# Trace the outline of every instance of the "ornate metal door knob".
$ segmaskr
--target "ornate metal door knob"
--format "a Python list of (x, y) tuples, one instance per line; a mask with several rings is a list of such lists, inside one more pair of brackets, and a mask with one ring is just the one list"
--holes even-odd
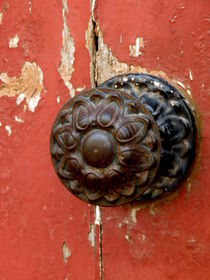
[(129, 74), (112, 78), (95, 89), (84, 91), (68, 101), (59, 112), (52, 127), (50, 142), (50, 148), (53, 165), (60, 180), (74, 195), (87, 202), (103, 206), (112, 206), (121, 205), (134, 200), (144, 201), (160, 197), (174, 190), (179, 182), (184, 178), (195, 156), (195, 143), (196, 131), (195, 120), (189, 104), (177, 89), (164, 80), (150, 75), (142, 74)]

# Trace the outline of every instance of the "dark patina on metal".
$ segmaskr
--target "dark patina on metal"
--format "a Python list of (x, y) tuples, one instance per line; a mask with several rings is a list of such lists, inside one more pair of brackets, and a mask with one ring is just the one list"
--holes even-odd
[(182, 94), (173, 86), (169, 84), (166, 80), (147, 74), (129, 74), (115, 77), (105, 82), (98, 87), (103, 88), (110, 88), (117, 89), (130, 95), (139, 100), (152, 115), (159, 129), (161, 140), (161, 156), (160, 165), (157, 174), (149, 188), (145, 192), (139, 199), (139, 200), (143, 201), (161, 197), (168, 193), (172, 192), (186, 175), (195, 156), (195, 148), (196, 128), (195, 119), (189, 104)]
[(161, 154), (161, 144), (159, 131), (152, 116), (147, 108), (143, 105), (134, 97), (116, 89), (106, 89), (95, 89), (82, 92), (65, 104), (59, 113), (53, 125), (50, 140), (50, 147), (52, 160), (56, 173), (64, 185), (75, 195), (81, 199), (93, 204), (104, 206), (113, 206), (125, 204), (141, 197), (150, 186), (156, 175), (159, 165)]
[(191, 108), (186, 98), (173, 86), (163, 79), (146, 74), (128, 74), (115, 77), (105, 82), (95, 89), (82, 92), (66, 103), (60, 111), (53, 125), (50, 140), (50, 148), (53, 165), (58, 176), (67, 189), (79, 198), (90, 203), (102, 206), (117, 206), (133, 201), (145, 201), (159, 198), (173, 191), (185, 177), (195, 156), (196, 123)]

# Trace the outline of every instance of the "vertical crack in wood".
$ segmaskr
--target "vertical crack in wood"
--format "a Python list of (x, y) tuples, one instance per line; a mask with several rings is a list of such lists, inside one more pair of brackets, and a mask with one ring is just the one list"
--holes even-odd
[[(97, 87), (98, 84), (96, 70), (97, 69), (96, 62), (96, 56), (98, 52), (98, 39), (99, 41), (98, 34), (98, 27), (94, 17), (95, 0), (90, 0), (90, 18), (87, 31), (86, 32), (86, 48), (88, 49), (90, 57), (90, 75), (91, 87), (93, 88)], [(103, 263), (102, 244), (102, 234), (103, 230), (102, 226), (100, 209), (98, 205), (95, 208), (95, 226), (99, 225), (99, 258), (100, 280), (103, 280)], [(93, 226), (91, 223), (89, 227)]]
[(102, 223), (100, 223), (99, 228), (99, 258), (100, 274), (100, 280), (103, 280), (103, 257), (102, 242), (102, 231), (103, 233), (102, 227)]
[(95, 225), (98, 225), (99, 227), (99, 266), (100, 280), (103, 280), (103, 262), (102, 245), (102, 235), (103, 231), (102, 226), (101, 214), (101, 210), (99, 206), (96, 206), (95, 209)]
[(67, 23), (68, 9), (68, 5), (67, 0), (62, 0), (62, 16), (63, 20), (62, 39), (62, 47), (60, 53), (60, 64), (58, 68), (58, 71), (66, 87), (68, 88), (70, 96), (73, 97), (75, 93), (75, 89), (74, 89), (72, 84), (70, 81), (72, 74), (74, 70), (73, 63), (74, 65), (75, 56), (74, 58), (75, 48), (74, 41), (72, 35), (71, 35), (69, 27)]
[(95, 0), (90, 0), (90, 18), (87, 31), (86, 32), (86, 48), (88, 49), (90, 57), (90, 73), (91, 87), (93, 88), (97, 87), (96, 68), (96, 56), (98, 49), (98, 39), (97, 30), (97, 25), (94, 18), (94, 10)]

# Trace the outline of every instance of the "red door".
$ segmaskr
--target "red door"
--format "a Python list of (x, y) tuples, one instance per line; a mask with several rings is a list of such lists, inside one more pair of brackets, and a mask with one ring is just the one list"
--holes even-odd
[[(150, 0), (146, 1), (128, 0), (76, 0), (42, 1), (0, 0), (0, 160), (1, 164), (0, 179), (0, 280), (70, 279), (139, 280), (167, 279), (186, 280), (210, 280), (210, 241), (209, 202), (210, 134), (208, 125), (210, 120), (209, 108), (210, 104), (208, 62), (208, 20), (209, 0), (189, 0)], [(91, 206), (73, 196), (62, 186), (53, 169), (49, 151), (49, 140), (52, 123), (61, 106), (71, 97), (82, 90), (93, 87), (116, 75), (131, 72), (148, 73), (169, 79), (193, 98), (199, 120), (200, 145), (192, 171), (188, 179), (176, 194), (169, 198), (150, 203), (108, 208)]]

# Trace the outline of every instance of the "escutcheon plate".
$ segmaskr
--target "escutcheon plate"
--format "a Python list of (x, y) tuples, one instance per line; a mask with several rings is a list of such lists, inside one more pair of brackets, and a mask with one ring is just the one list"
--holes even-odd
[(195, 156), (195, 146), (196, 130), (195, 119), (188, 103), (188, 102), (180, 92), (173, 86), (169, 84), (166, 80), (147, 74), (128, 74), (112, 78), (99, 86), (99, 88), (108, 88), (117, 89), (134, 97), (140, 101), (148, 110), (152, 115), (156, 123), (160, 133), (162, 147), (160, 165), (156, 176), (149, 188), (137, 199), (143, 201), (161, 197), (168, 193), (173, 191), (185, 176)]

